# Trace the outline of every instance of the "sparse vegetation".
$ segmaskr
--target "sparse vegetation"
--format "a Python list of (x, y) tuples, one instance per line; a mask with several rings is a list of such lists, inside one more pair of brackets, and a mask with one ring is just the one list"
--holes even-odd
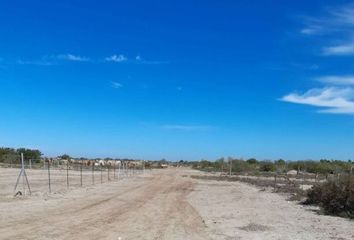
[(346, 217), (354, 218), (354, 177), (346, 175), (335, 179), (331, 179), (327, 181), (320, 184), (314, 185), (307, 195), (306, 204), (316, 204), (322, 207), (324, 213), (328, 214), (341, 216)]
[(39, 162), (42, 154), (39, 150), (28, 149), (24, 148), (20, 148), (16, 149), (12, 148), (0, 148), (0, 162), (7, 163), (17, 164), (20, 163), (20, 154), (23, 153), (25, 159), (31, 159), (35, 162)]
[[(273, 188), (275, 192), (285, 192), (291, 194), (289, 200), (305, 201), (306, 204), (314, 204), (320, 206), (324, 214), (335, 215), (345, 217), (354, 218), (354, 177), (351, 173), (353, 165), (351, 161), (328, 160), (312, 161), (291, 161), (287, 162), (282, 159), (275, 161), (259, 161), (254, 158), (246, 160), (229, 158), (227, 162), (223, 159), (219, 159), (214, 162), (210, 162), (206, 160), (193, 164), (194, 168), (204, 171), (213, 172), (218, 172), (222, 175), (209, 176), (205, 176), (206, 179), (233, 181), (242, 181), (263, 188)], [(295, 170), (295, 176), (292, 176), (293, 181), (286, 175), (289, 170)], [(307, 190), (301, 187), (305, 185), (314, 185), (311, 189)], [(230, 167), (232, 176), (228, 177), (226, 174), (230, 174)], [(261, 178), (256, 177), (261, 175)]]
[(231, 166), (232, 173), (253, 174), (257, 174), (261, 172), (269, 172), (286, 173), (287, 171), (294, 170), (301, 172), (326, 175), (336, 173), (348, 173), (352, 164), (353, 164), (351, 160), (345, 161), (335, 160), (331, 160), (323, 159), (319, 161), (308, 160), (304, 161), (286, 161), (282, 159), (274, 161), (267, 160), (263, 161), (260, 161), (254, 158), (251, 158), (247, 160), (242, 159), (228, 158), (226, 161), (224, 158), (220, 158), (214, 161), (202, 160), (198, 162), (193, 162), (192, 164), (193, 168), (205, 171), (212, 172), (229, 172)]

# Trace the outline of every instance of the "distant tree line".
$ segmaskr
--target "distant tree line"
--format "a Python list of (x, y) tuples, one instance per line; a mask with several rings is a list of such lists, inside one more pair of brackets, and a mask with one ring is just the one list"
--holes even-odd
[(34, 161), (32, 162), (39, 162), (42, 154), (39, 150), (34, 149), (20, 148), (16, 149), (12, 148), (6, 148), (2, 147), (1, 149), (0, 147), (0, 162), (7, 163), (11, 163), (16, 164), (20, 163), (20, 156), (22, 152), (24, 156), (24, 159), (28, 160), (30, 159)]
[[(191, 162), (188, 164), (194, 166), (192, 168), (200, 169), (206, 171), (221, 171), (228, 172), (231, 166), (232, 172), (240, 173), (247, 172), (273, 172), (284, 173), (291, 170), (295, 170), (299, 172), (318, 173), (323, 174), (327, 174), (345, 172), (349, 172), (353, 164), (351, 160), (346, 161), (336, 160), (331, 160), (323, 159), (319, 161), (310, 160), (296, 161), (287, 161), (280, 159), (275, 161), (265, 160), (260, 161), (254, 158), (251, 158), (247, 160), (231, 158), (226, 159), (224, 158), (220, 158), (214, 161), (202, 160), (198, 162)], [(182, 162), (186, 165), (188, 162)]]

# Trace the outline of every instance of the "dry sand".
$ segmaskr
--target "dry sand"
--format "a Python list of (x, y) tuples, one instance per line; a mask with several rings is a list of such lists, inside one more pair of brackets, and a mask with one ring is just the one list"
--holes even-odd
[[(18, 198), (12, 198), (13, 180), (16, 176), (15, 171), (10, 169), (0, 169), (0, 239), (156, 239), (354, 239), (354, 221), (334, 217), (318, 215), (310, 209), (286, 200), (285, 196), (261, 190), (253, 186), (238, 182), (222, 182), (189, 178), (189, 176), (204, 173), (188, 169), (169, 169), (148, 171), (144, 174), (93, 186), (84, 184), (83, 188), (75, 187), (66, 192), (65, 187), (51, 194), (46, 194), (35, 191), (32, 197)], [(33, 182), (43, 170), (32, 170), (29, 174)], [(47, 182), (43, 182), (43, 190)]]

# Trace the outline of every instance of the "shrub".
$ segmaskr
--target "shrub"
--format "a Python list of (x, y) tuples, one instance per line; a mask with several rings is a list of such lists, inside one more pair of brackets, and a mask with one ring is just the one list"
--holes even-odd
[(269, 161), (263, 161), (262, 163), (261, 161), (260, 170), (260, 171), (269, 172), (274, 172), (276, 170), (275, 165), (273, 162)]
[(351, 218), (354, 218), (354, 177), (343, 176), (338, 179), (333, 179), (321, 184), (316, 185), (308, 192), (307, 197), (306, 204), (317, 204), (323, 208), (324, 213), (332, 215), (343, 216)]

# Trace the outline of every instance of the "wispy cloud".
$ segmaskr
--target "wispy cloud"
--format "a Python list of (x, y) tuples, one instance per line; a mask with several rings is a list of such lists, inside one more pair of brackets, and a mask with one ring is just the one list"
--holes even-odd
[(55, 57), (59, 59), (60, 60), (65, 60), (72, 61), (85, 62), (90, 61), (90, 59), (86, 57), (78, 56), (80, 55), (66, 54), (60, 54)]
[(329, 56), (334, 55), (341, 56), (350, 55), (354, 55), (354, 43), (352, 43), (348, 44), (340, 45), (328, 47), (324, 47), (322, 51), (323, 55)]
[(147, 64), (154, 65), (165, 64), (169, 63), (167, 61), (163, 61), (149, 60), (144, 59), (142, 56), (138, 55), (135, 58), (135, 63), (140, 64)]
[(166, 124), (161, 126), (162, 129), (171, 130), (192, 131), (201, 130), (210, 130), (214, 128), (214, 127), (207, 125), (188, 125), (170, 124)]
[(106, 56), (105, 61), (110, 62), (123, 62), (128, 60), (127, 57), (123, 56), (125, 55), (120, 54), (118, 55), (113, 55), (109, 57), (107, 57)]
[(45, 66), (49, 66), (57, 64), (52, 61), (50, 61), (46, 59), (42, 58), (43, 59), (35, 60), (25, 60), (19, 59), (17, 62), (18, 64), (23, 65), (32, 65)]
[(123, 63), (136, 64), (148, 64), (152, 65), (165, 64), (169, 62), (164, 61), (155, 61), (147, 60), (143, 59), (140, 55), (135, 56), (134, 58), (128, 59), (128, 57), (122, 54), (115, 54), (108, 57), (102, 58), (96, 57), (98, 58), (91, 58), (84, 56), (67, 53), (65, 54), (58, 54), (46, 55), (36, 59), (26, 59), (20, 58), (16, 63), (23, 65), (40, 65), (44, 66), (57, 65), (61, 63), (66, 61), (71, 62), (86, 62), (99, 63), (106, 62)]
[(60, 61), (65, 61), (82, 62), (86, 62), (91, 61), (90, 58), (80, 56), (71, 54), (60, 54), (56, 55), (50, 55), (42, 56), (41, 58), (37, 59), (26, 60), (20, 59), (17, 62), (18, 64), (23, 65), (34, 65), (47, 66), (56, 65), (60, 63)]
[(352, 32), (354, 25), (354, 3), (342, 6), (338, 7), (328, 7), (325, 12), (321, 16), (315, 17), (305, 17), (306, 26), (299, 31), (303, 34), (310, 35), (318, 35), (335, 33), (340, 32)]
[(113, 88), (118, 89), (124, 86), (120, 83), (118, 82), (111, 82), (112, 89)]
[(347, 76), (329, 76), (319, 77), (315, 79), (318, 81), (326, 84), (337, 85), (354, 85), (354, 75), (349, 75)]
[(336, 42), (343, 42), (337, 45), (332, 45), (323, 47), (321, 51), (322, 55), (327, 56), (337, 55), (339, 56), (350, 55), (354, 55), (354, 3), (342, 6), (327, 8), (323, 15), (319, 17), (309, 17), (305, 18), (305, 27), (299, 31), (306, 35), (327, 35), (327, 40), (333, 40)]
[[(332, 75), (315, 78), (315, 80), (324, 84), (327, 86), (320, 88), (314, 88), (302, 93), (298, 93), (294, 92), (284, 96), (279, 100), (283, 101), (298, 104), (308, 105), (320, 108), (319, 112), (323, 113), (344, 114), (354, 114), (354, 75)], [(302, 34), (313, 35), (325, 34), (329, 36), (325, 38), (336, 42), (342, 42), (342, 44), (322, 47), (322, 55), (327, 56), (337, 56), (354, 55), (354, 4), (350, 4), (345, 6), (333, 8), (328, 8), (326, 15), (319, 18), (314, 18), (308, 19), (308, 23), (306, 27), (300, 31)]]
[(307, 35), (314, 35), (321, 34), (325, 32), (325, 28), (321, 26), (313, 24), (311, 24), (300, 30), (300, 33)]
[(327, 87), (321, 88), (311, 89), (306, 92), (302, 94), (296, 93), (292, 93), (285, 96), (281, 98), (282, 101), (299, 104), (309, 105), (322, 108), (319, 112), (323, 113), (344, 114), (354, 114), (354, 89), (350, 87), (345, 87), (341, 88), (335, 87)]

